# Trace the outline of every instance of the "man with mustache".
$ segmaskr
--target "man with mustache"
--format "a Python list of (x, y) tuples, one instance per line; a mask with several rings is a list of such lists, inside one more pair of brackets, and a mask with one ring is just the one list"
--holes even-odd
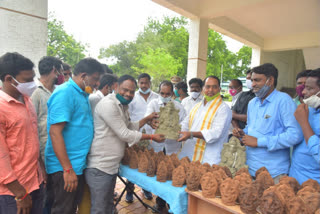
[(293, 152), (292, 161), (289, 175), (297, 179), (300, 184), (309, 179), (313, 179), (320, 183), (320, 115), (320, 67), (318, 69), (311, 71), (306, 79), (305, 86), (304, 90), (302, 92), (303, 98), (303, 103), (298, 106), (294, 114), (297, 120), (302, 128), (304, 139), (302, 143), (298, 144), (294, 147)]
[(252, 69), (252, 76), (251, 76), (253, 92), (255, 93), (256, 97), (251, 100), (248, 107), (247, 122), (245, 129), (235, 128), (233, 131), (233, 135), (240, 138), (242, 142), (246, 147), (247, 157), (247, 164), (249, 167), (249, 171), (252, 176), (255, 176), (255, 172), (261, 167), (265, 166), (277, 184), (280, 178), (284, 175), (289, 173), (290, 159), (290, 147), (300, 143), (302, 139), (302, 134), (301, 129), (294, 117), (296, 106), (290, 96), (285, 93), (280, 92), (276, 90), (278, 74), (277, 68), (272, 63), (266, 63)]

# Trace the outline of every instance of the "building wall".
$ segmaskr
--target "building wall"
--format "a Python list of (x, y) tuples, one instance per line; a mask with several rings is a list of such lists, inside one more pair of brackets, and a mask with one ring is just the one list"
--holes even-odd
[(7, 52), (17, 52), (27, 57), (33, 61), (35, 65), (35, 69), (38, 76), (37, 66), (40, 58), (46, 55), (47, 47), (47, 24), (48, 2), (47, 0), (0, 0), (0, 56)]
[(273, 63), (277, 68), (279, 72), (277, 89), (281, 89), (283, 87), (291, 88), (295, 88), (295, 81), (296, 75), (300, 72), (305, 69), (304, 57), (303, 54), (302, 50), (293, 50), (289, 51), (285, 51), (269, 52), (261, 51), (260, 56), (260, 64), (269, 63)]

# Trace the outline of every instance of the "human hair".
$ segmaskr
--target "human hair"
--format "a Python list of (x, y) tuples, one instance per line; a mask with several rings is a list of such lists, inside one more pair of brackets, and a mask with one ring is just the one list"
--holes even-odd
[(159, 93), (162, 86), (167, 86), (171, 87), (171, 91), (173, 92), (173, 85), (170, 81), (166, 80), (165, 80), (161, 82), (159, 86)]
[(206, 77), (203, 82), (203, 85), (205, 85), (206, 80), (209, 78), (213, 78), (217, 80), (218, 82), (219, 88), (220, 86), (220, 79), (216, 76), (211, 75), (211, 76)]
[(82, 73), (86, 73), (87, 75), (91, 75), (97, 72), (100, 74), (104, 74), (104, 72), (103, 68), (99, 62), (95, 59), (91, 58), (85, 58), (76, 64), (74, 69), (73, 74), (76, 76)]
[(174, 86), (179, 90), (179, 89), (183, 89), (181, 90), (186, 93), (188, 92), (188, 87), (186, 83), (182, 81), (178, 83)]
[(149, 81), (151, 81), (151, 79), (150, 75), (146, 73), (143, 73), (138, 76), (138, 81), (142, 78), (148, 78)]
[(103, 68), (105, 73), (113, 74), (113, 70), (110, 68), (109, 67), (107, 64), (101, 64)]
[(199, 78), (193, 78), (189, 80), (189, 86), (192, 86), (190, 85), (195, 83), (199, 85), (201, 89), (203, 85), (203, 84), (202, 80)]
[(233, 79), (230, 81), (234, 81), (237, 82), (238, 87), (242, 87), (243, 85), (241, 80), (237, 79)]
[(63, 62), (59, 59), (55, 57), (51, 56), (43, 56), (39, 62), (38, 67), (40, 75), (47, 75), (51, 73), (51, 72), (54, 68), (59, 71), (61, 70)]
[(62, 64), (64, 72), (65, 71), (71, 70), (71, 66), (68, 64), (63, 62)]
[(298, 73), (296, 77), (296, 82), (299, 78), (306, 77), (307, 77), (310, 72), (313, 70), (309, 69), (306, 69), (308, 70), (304, 70)]
[(278, 71), (278, 69), (271, 63), (266, 63), (259, 66), (252, 68), (252, 72), (258, 74), (262, 74), (266, 76), (268, 79), (270, 76), (274, 77), (274, 87), (278, 86), (277, 85)]
[(33, 62), (31, 60), (16, 52), (12, 53), (7, 52), (7, 53), (0, 57), (0, 77), (1, 81), (4, 81), (5, 76), (8, 75), (15, 77), (22, 71), (27, 70), (33, 70), (34, 66)]
[(246, 71), (246, 74), (248, 74), (252, 72), (252, 70), (250, 69)]
[(130, 75), (124, 74), (126, 75), (121, 76), (118, 80), (118, 84), (121, 85), (124, 81), (129, 80), (130, 80), (135, 83), (136, 87), (137, 85), (137, 83), (135, 79)]
[(100, 90), (106, 86), (107, 84), (110, 87), (115, 83), (118, 81), (118, 77), (112, 74), (106, 73), (104, 74), (100, 77), (99, 84), (100, 82), (98, 89)]
[(308, 72), (308, 77), (313, 77), (318, 78), (317, 83), (318, 87), (320, 87), (320, 68), (316, 68), (318, 69), (310, 70), (309, 74)]

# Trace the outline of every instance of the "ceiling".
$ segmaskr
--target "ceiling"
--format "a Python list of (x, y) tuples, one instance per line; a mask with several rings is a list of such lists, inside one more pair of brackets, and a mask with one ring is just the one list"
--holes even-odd
[(178, 13), (190, 19), (203, 19), (209, 21), (209, 27), (217, 31), (240, 41), (250, 46), (257, 47), (267, 50), (285, 50), (309, 47), (320, 47), (320, 0), (153, 0), (153, 1)]

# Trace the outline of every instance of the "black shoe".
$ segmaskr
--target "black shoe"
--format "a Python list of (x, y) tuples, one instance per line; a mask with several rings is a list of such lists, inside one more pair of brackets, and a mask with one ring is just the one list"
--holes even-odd
[(133, 193), (127, 192), (125, 200), (127, 203), (132, 203), (133, 201)]
[(144, 197), (148, 200), (152, 200), (153, 197), (151, 192), (144, 190), (142, 190), (143, 192)]
[[(153, 206), (152, 213), (158, 213), (161, 212), (164, 209), (164, 207), (161, 207), (158, 204), (156, 204)], [(154, 208), (155, 210), (153, 210)], [(157, 210), (157, 211), (154, 211)], [(158, 212), (157, 212), (158, 211)]]

